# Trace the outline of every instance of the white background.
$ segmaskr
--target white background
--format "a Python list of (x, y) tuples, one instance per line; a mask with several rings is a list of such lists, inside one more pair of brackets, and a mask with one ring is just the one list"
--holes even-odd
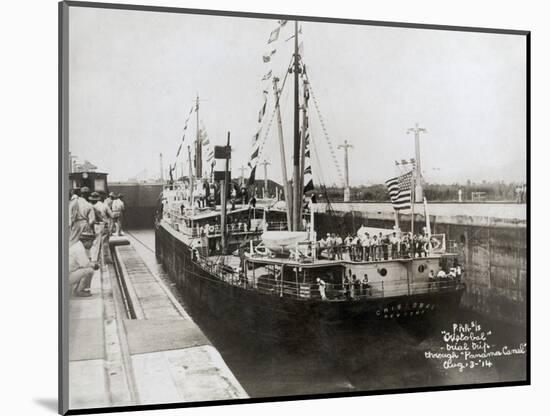
[[(0, 406), (2, 414), (54, 414), (57, 393), (57, 137), (57, 3), (52, 0), (3, 1), (0, 11), (0, 103), (0, 116), (2, 199), (1, 276), (0, 295), (1, 339), (0, 370), (2, 385)], [(151, 412), (146, 414), (173, 415), (179, 414), (196, 415), (218, 414), (246, 416), (259, 414), (280, 415), (289, 413), (338, 414), (344, 413), (381, 415), (403, 413), (408, 415), (537, 414), (548, 408), (549, 313), (547, 308), (549, 291), (547, 228), (545, 214), (549, 205), (547, 188), (548, 108), (550, 69), (550, 27), (544, 1), (498, 1), (464, 0), (452, 2), (420, 0), (365, 2), (342, 0), (329, 2), (311, 1), (274, 0), (260, 4), (251, 0), (153, 1), (140, 0), (142, 4), (310, 15), (378, 20), (531, 30), (532, 34), (532, 204), (533, 223), (532, 260), (532, 387), (522, 387), (352, 398), (163, 411)]]

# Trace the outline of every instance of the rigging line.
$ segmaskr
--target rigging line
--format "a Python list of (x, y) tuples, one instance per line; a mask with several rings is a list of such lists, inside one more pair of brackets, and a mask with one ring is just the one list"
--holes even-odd
[[(274, 106), (265, 134), (259, 147), (258, 148), (258, 159), (256, 160), (260, 160), (262, 155), (263, 155), (263, 150), (266, 142), (273, 123), (274, 118), (276, 113), (276, 106)], [(281, 86), (281, 94), (284, 89), (289, 71), (287, 70)], [(279, 106), (280, 104), (280, 99), (279, 101)], [(292, 64), (292, 60), (291, 58), (291, 62)]]
[[(195, 111), (195, 105), (194, 103), (191, 107), (190, 111), (187, 114), (186, 125), (188, 126), (189, 121), (191, 117), (190, 118), (191, 114)], [(180, 144), (182, 147), (182, 151), (183, 149), (183, 145), (184, 141), (189, 129), (187, 127), (182, 134), (182, 139), (180, 140)], [(180, 156), (176, 156), (174, 162), (174, 166), (178, 165), (177, 164), (178, 158)]]
[(314, 141), (313, 136), (310, 131), (310, 137), (311, 147), (313, 147), (315, 159), (314, 159), (318, 169), (316, 171), (318, 174), (319, 181), (319, 185), (325, 185), (326, 183), (323, 176), (321, 167), (322, 167), (319, 156), (317, 150), (317, 146), (315, 143), (315, 139)]
[(305, 75), (310, 87), (310, 93), (313, 100), (317, 115), (319, 119), (321, 126), (323, 132), (328, 145), (333, 160), (340, 180), (343, 186), (345, 186), (345, 182), (335, 153), (334, 148), (329, 136), (322, 116), (319, 107), (317, 99), (314, 93), (309, 74)]
[[(281, 93), (282, 93), (289, 72), (289, 68), (290, 68), (292, 64), (293, 59), (292, 56), (288, 65), (287, 64), (287, 68), (285, 71), (285, 76), (281, 85)], [(270, 88), (269, 83), (270, 85), (270, 81), (274, 76), (271, 77), (271, 78), (264, 83), (263, 91), (267, 91), (268, 93), (268, 97), (271, 92), (272, 88)], [(263, 127), (265, 123), (265, 117), (263, 117), (260, 123), (260, 128), (264, 128)]]

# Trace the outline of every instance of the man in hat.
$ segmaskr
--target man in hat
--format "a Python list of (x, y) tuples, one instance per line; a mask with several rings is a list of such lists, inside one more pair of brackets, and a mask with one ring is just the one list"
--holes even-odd
[[(108, 197), (103, 201), (105, 205), (106, 205), (112, 213), (112, 206), (113, 202), (116, 197), (115, 193), (111, 191), (108, 195)], [(108, 229), (111, 234), (114, 230), (114, 222), (111, 217), (108, 228)]]
[(93, 206), (96, 219), (95, 228), (94, 230), (97, 237), (95, 245), (96, 251), (94, 258), (99, 258), (99, 254), (96, 250), (102, 250), (104, 258), (107, 263), (112, 264), (109, 248), (110, 226), (113, 216), (112, 212), (108, 205), (101, 201), (101, 196), (98, 192), (94, 192), (89, 196), (89, 201)]
[(87, 201), (90, 191), (88, 187), (82, 187), (80, 190), (80, 195), (76, 199), (72, 199), (69, 205), (69, 221), (70, 231), (69, 246), (71, 246), (79, 241), (80, 235), (84, 232), (92, 232), (92, 228), (95, 222), (95, 214), (92, 205)]
[(391, 250), (391, 255), (392, 259), (394, 259), (398, 257), (398, 250), (400, 242), (399, 237), (398, 237), (396, 232), (394, 231), (391, 236), (390, 238)]
[(125, 205), (121, 198), (122, 194), (118, 193), (113, 201), (112, 206), (112, 214), (113, 220), (115, 224), (115, 234), (119, 236), (124, 235), (122, 231), (122, 220), (123, 212), (125, 208)]
[(110, 192), (107, 197), (103, 202), (112, 210), (112, 206), (113, 202), (116, 197), (116, 195), (114, 192)]
[(93, 244), (95, 237), (94, 233), (86, 232), (82, 232), (77, 242), (69, 247), (69, 283), (72, 287), (74, 284), (74, 294), (79, 297), (87, 297), (92, 296), (90, 289), (92, 278), (95, 270), (99, 268), (98, 264), (90, 260), (89, 251)]

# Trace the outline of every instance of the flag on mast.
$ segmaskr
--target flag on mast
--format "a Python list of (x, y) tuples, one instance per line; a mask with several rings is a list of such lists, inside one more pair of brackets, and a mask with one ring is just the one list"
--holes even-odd
[(411, 194), (413, 171), (410, 171), (397, 177), (392, 178), (386, 181), (385, 183), (389, 193), (393, 208), (396, 210), (411, 209)]
[(278, 39), (281, 26), (278, 27), (272, 31), (270, 35), (268, 40), (268, 44), (269, 44), (276, 41)]

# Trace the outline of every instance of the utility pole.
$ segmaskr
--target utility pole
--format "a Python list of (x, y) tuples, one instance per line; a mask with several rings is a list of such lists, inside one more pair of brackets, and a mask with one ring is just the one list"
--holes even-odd
[(268, 185), (267, 166), (271, 164), (271, 163), (266, 160), (265, 160), (261, 163), (260, 164), (264, 166), (264, 191), (263, 197), (266, 198), (267, 189)]
[(349, 202), (350, 198), (349, 179), (349, 169), (348, 150), (349, 148), (353, 148), (353, 145), (349, 144), (348, 144), (347, 140), (345, 140), (343, 145), (339, 145), (338, 148), (344, 150), (344, 160), (345, 178), (344, 201), (345, 202)]
[(415, 195), (414, 202), (420, 203), (423, 202), (423, 183), (421, 166), (420, 151), (420, 145), (419, 141), (420, 137), (420, 133), (427, 133), (427, 129), (419, 127), (418, 123), (415, 123), (415, 128), (407, 128), (407, 134), (414, 133), (415, 137), (415, 158), (416, 162), (415, 177)]

